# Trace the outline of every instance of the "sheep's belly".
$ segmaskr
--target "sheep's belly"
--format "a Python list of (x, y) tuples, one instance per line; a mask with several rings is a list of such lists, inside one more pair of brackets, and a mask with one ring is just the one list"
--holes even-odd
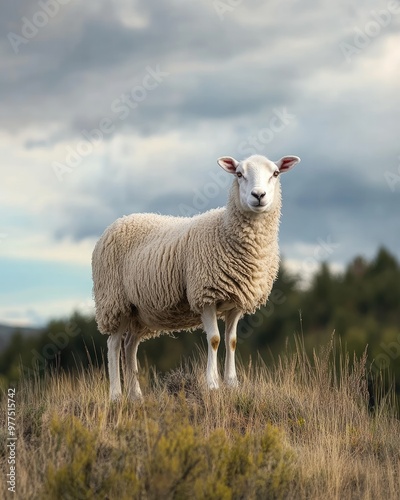
[(161, 310), (150, 309), (146, 311), (140, 310), (138, 319), (141, 325), (152, 331), (176, 331), (195, 328), (201, 326), (201, 319), (200, 315), (195, 313), (191, 310), (187, 301), (185, 300), (169, 308), (159, 311)]

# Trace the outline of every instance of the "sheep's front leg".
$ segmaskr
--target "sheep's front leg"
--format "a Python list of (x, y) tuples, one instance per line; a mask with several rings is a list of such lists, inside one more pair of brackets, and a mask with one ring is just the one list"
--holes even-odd
[(141, 338), (137, 336), (132, 334), (126, 339), (125, 346), (126, 374), (126, 379), (127, 391), (128, 397), (132, 400), (142, 399), (142, 394), (138, 378), (138, 372), (137, 353)]
[(114, 334), (110, 335), (107, 341), (108, 351), (108, 365), (110, 384), (110, 399), (114, 401), (120, 398), (122, 394), (121, 388), (120, 371), (120, 360), (121, 342), (124, 331), (122, 328)]
[(225, 342), (226, 350), (225, 367), (224, 380), (227, 385), (233, 387), (237, 387), (238, 383), (235, 365), (235, 355), (237, 339), (237, 325), (241, 315), (241, 310), (233, 309), (225, 313)]
[(210, 305), (205, 307), (201, 316), (204, 329), (207, 335), (208, 349), (207, 376), (207, 384), (210, 389), (219, 389), (219, 379), (217, 361), (217, 353), (220, 340), (220, 336), (218, 328), (216, 309), (215, 305)]

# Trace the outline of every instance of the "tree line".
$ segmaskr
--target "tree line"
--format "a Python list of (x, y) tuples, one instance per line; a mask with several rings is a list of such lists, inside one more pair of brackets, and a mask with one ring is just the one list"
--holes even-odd
[[(360, 256), (355, 257), (342, 273), (335, 273), (323, 262), (307, 288), (302, 287), (299, 277), (288, 272), (283, 262), (268, 303), (254, 315), (243, 318), (238, 326), (238, 356), (247, 364), (250, 358), (259, 355), (268, 363), (278, 357), (293, 340), (295, 333), (302, 336), (305, 348), (309, 352), (327, 343), (333, 334), (341, 339), (348, 352), (360, 356), (367, 349), (369, 369), (373, 372), (390, 370), (400, 393), (400, 265), (396, 258), (385, 248), (380, 248), (374, 258), (369, 261)], [(40, 334), (35, 336), (25, 336), (17, 328), (7, 346), (0, 354), (0, 381), (4, 386), (25, 376), (40, 375), (49, 370), (78, 370), (89, 365), (101, 366), (105, 362), (107, 337), (98, 332), (94, 318), (75, 313), (71, 317), (50, 321)], [(165, 372), (177, 366), (186, 358), (196, 356), (199, 348), (206, 349), (205, 334), (199, 332), (183, 332), (175, 336), (164, 336), (144, 342), (139, 348), (139, 359), (141, 363), (156, 367), (159, 372)]]

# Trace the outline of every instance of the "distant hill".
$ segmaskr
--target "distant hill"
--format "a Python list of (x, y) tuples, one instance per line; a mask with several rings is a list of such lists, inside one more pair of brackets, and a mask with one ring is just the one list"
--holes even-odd
[(37, 328), (27, 327), (20, 327), (2, 324), (0, 324), (0, 351), (4, 349), (8, 343), (13, 333), (18, 330), (18, 331), (27, 336), (36, 335), (40, 333), (41, 329)]

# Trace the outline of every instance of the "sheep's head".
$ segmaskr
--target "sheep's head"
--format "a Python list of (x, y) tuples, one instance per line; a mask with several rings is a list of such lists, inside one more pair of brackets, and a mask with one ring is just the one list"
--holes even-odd
[(226, 172), (236, 175), (239, 188), (241, 208), (245, 211), (250, 211), (258, 213), (268, 211), (272, 209), (274, 204), (275, 194), (279, 182), (278, 178), (280, 174), (286, 172), (295, 166), (301, 159), (296, 156), (284, 156), (279, 161), (274, 162), (261, 155), (254, 155), (240, 162), (231, 157), (222, 157), (217, 160), (218, 163)]

